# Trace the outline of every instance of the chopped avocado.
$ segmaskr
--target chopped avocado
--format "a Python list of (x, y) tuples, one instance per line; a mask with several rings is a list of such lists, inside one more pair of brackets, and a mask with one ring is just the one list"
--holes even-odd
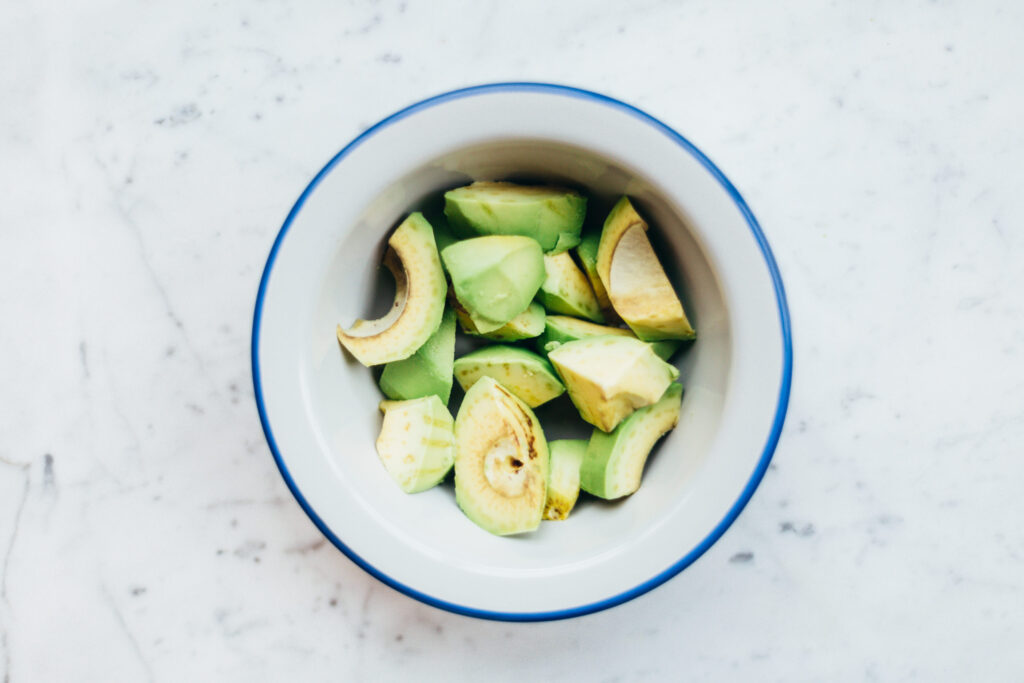
[[(574, 318), (563, 316), (546, 316), (544, 332), (536, 340), (537, 348), (546, 354), (562, 343), (598, 336), (610, 335), (636, 338), (633, 333), (627, 329), (596, 324)], [(647, 343), (662, 360), (668, 361), (681, 346), (683, 342), (676, 340), (664, 340)]]
[(455, 458), (454, 437), (454, 422), (447, 408), (435, 394), (422, 398), (399, 401), (382, 401), (381, 408), (384, 412), (384, 420), (376, 445), (377, 452), (387, 471), (405, 493), (416, 493), (432, 487), (439, 483), (452, 467)]
[(458, 237), (454, 234), (446, 218), (442, 212), (438, 211), (433, 211), (426, 214), (427, 219), (433, 227), (435, 240), (438, 252), (442, 252), (445, 248), (458, 241)]
[(511, 346), (496, 345), (483, 348), (460, 357), (454, 364), (455, 377), (464, 390), (468, 390), (476, 381), (485, 376), (493, 378), (531, 408), (536, 407), (564, 393), (565, 388), (548, 361), (535, 353)]
[(545, 251), (563, 251), (574, 246), (578, 241), (586, 210), (587, 199), (577, 192), (564, 188), (545, 186), (526, 186), (505, 182), (478, 182), (445, 192), (445, 213), (454, 231), (464, 237), (476, 235), (519, 235), (535, 239)]
[(548, 448), (540, 424), (530, 408), (490, 377), (482, 377), (467, 392), (455, 421), (455, 483), (456, 501), (468, 518), (485, 530), (496, 535), (508, 535), (534, 530), (539, 526), (545, 505), (549, 460)]
[(549, 444), (550, 463), (546, 502), (543, 518), (547, 520), (562, 520), (566, 519), (576, 503), (580, 489), (580, 478), (581, 464), (588, 446), (588, 440), (551, 440)]
[(632, 337), (618, 336), (602, 336), (564, 343), (550, 352), (548, 357), (565, 384), (571, 399), (584, 420), (608, 433), (636, 409), (657, 402), (672, 381), (678, 377), (678, 370), (659, 358), (648, 344)]
[(600, 280), (604, 283), (614, 309), (639, 338), (645, 341), (654, 341), (668, 339), (694, 339), (695, 332), (688, 320), (681, 303), (647, 237), (647, 224), (635, 210), (628, 197), (623, 196), (614, 207), (605, 222), (598, 249), (597, 268)]
[(385, 255), (384, 264), (391, 272), (396, 282), (396, 294), (393, 306), (385, 316), (375, 320), (358, 320), (348, 329), (337, 328), (338, 341), (361, 363), (368, 366), (378, 365), (407, 358), (414, 354), (439, 327), (443, 316), (446, 293), (446, 283), (431, 226), (420, 213), (413, 213), (403, 221), (388, 240), (389, 248)]
[(611, 335), (627, 337), (635, 336), (629, 331), (625, 329), (600, 325), (570, 317), (550, 315), (545, 319), (545, 330), (536, 340), (537, 348), (543, 351), (550, 342), (558, 342), (563, 343), (598, 336), (606, 336)]
[(477, 332), (469, 315), (463, 310), (456, 310), (456, 314), (463, 330), (468, 334), (496, 341), (514, 341), (536, 337), (544, 331), (546, 315), (543, 306), (533, 301), (525, 310), (503, 326), (491, 332), (483, 334)]
[(436, 332), (409, 358), (388, 363), (380, 376), (379, 385), (384, 394), (392, 399), (401, 400), (420, 398), (435, 394), (446, 404), (449, 399), (453, 382), (453, 369), (455, 338), (455, 314), (451, 308), (446, 308), (442, 321)]
[(600, 307), (588, 280), (567, 251), (557, 254), (544, 254), (544, 263), (546, 276), (536, 298), (551, 312), (580, 317), (599, 323), (604, 320)]
[(669, 361), (676, 352), (682, 346), (683, 342), (679, 340), (663, 340), (661, 341), (648, 342), (652, 349), (662, 360)]
[(575, 250), (593, 290), (599, 305), (606, 319), (617, 321), (618, 317), (613, 308), (606, 289), (597, 272), (597, 257), (600, 239), (600, 232), (591, 232), (583, 237)]
[[(581, 469), (580, 480), (582, 489), (593, 495), (606, 499), (616, 499), (633, 493), (639, 488), (645, 463), (650, 452), (657, 441), (677, 424), (680, 411), (683, 390), (680, 384), (672, 384), (657, 402), (636, 411), (622, 422), (610, 433), (594, 430), (586, 450)], [(552, 457), (554, 450), (552, 441)]]
[(451, 279), (457, 301), (469, 316), (478, 332), (486, 334), (501, 327), (526, 310), (545, 278), (543, 254), (539, 244), (529, 237), (496, 235), (469, 239), (456, 242), (443, 250), (442, 257)]

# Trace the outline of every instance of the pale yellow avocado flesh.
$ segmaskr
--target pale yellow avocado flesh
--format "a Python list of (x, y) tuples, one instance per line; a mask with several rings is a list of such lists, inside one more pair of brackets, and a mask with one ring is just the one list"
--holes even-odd
[(567, 519), (578, 498), (580, 490), (580, 475), (581, 465), (588, 446), (588, 440), (565, 439), (549, 441), (549, 454), (550, 460), (546, 504), (543, 516), (545, 520), (558, 521)]
[(668, 339), (693, 339), (695, 332), (688, 320), (681, 303), (647, 237), (647, 224), (637, 213), (627, 197), (623, 197), (612, 210), (604, 225), (598, 250), (597, 272), (605, 287), (614, 309), (639, 338), (645, 341), (654, 341)]
[(549, 460), (548, 446), (539, 423), (530, 408), (490, 377), (484, 376), (474, 383), (467, 392), (455, 421), (456, 448), (455, 469), (456, 501), (468, 518), (485, 530), (496, 535), (508, 535), (534, 530), (539, 526), (545, 505)]
[(637, 409), (656, 402), (668, 387), (678, 376), (678, 370), (658, 357), (648, 344), (632, 337), (616, 336), (601, 336), (565, 343), (550, 351), (548, 358), (565, 384), (570, 397), (583, 419), (606, 432), (610, 432), (624, 419)]
[(454, 422), (446, 406), (435, 394), (427, 397), (401, 401), (382, 401), (380, 407), (384, 414), (382, 428), (376, 443), (377, 452), (387, 472), (405, 493), (416, 493), (432, 487), (441, 481), (452, 467), (455, 455), (454, 440)]
[(386, 315), (374, 320), (356, 320), (347, 330), (338, 325), (337, 336), (340, 343), (363, 365), (372, 366), (405, 359), (414, 354), (439, 327), (443, 316), (446, 293), (446, 282), (430, 224), (418, 213), (413, 213), (398, 227), (388, 240), (389, 247), (385, 255), (384, 264), (394, 276), (396, 288), (395, 301)]

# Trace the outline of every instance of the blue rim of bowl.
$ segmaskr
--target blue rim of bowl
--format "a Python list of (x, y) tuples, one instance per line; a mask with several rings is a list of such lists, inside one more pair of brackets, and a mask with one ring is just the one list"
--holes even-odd
[[(636, 107), (602, 94), (570, 86), (531, 82), (507, 82), (472, 86), (443, 93), (415, 103), (383, 119), (360, 134), (334, 156), (309, 183), (288, 214), (271, 248), (261, 279), (255, 304), (251, 349), (251, 358), (255, 398), (265, 436), (281, 474), (295, 499), (324, 536), (352, 561), (372, 576), (389, 586), (428, 605), (462, 615), (492, 620), (521, 622), (558, 620), (586, 615), (625, 603), (659, 586), (693, 563), (725, 533), (747, 504), (766, 472), (783, 428), (789, 401), (793, 360), (790, 318), (782, 279), (769, 245), (756, 219), (739, 192), (709, 158), (683, 136), (662, 122)], [(435, 598), (393, 579), (365, 561), (332, 532), (304, 498), (285, 464), (272, 432), (263, 399), (258, 356), (259, 333), (264, 295), (280, 244), (308, 197), (327, 174), (355, 148), (378, 131), (419, 111), (453, 100), (498, 92), (537, 92), (583, 99), (623, 111), (654, 127), (697, 159), (728, 193), (745, 219), (762, 253), (773, 282), (783, 338), (783, 370), (774, 420), (758, 464), (737, 500), (724, 517), (699, 544), (671, 566), (636, 587), (602, 600), (573, 608), (543, 612), (502, 612), (476, 609)]]

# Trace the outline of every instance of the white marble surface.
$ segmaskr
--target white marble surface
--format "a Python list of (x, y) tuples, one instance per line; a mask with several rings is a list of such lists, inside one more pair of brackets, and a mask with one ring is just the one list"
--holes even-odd
[[(1024, 40), (1024, 6), (1011, 2), (800, 3), (536, 2), (97, 2), (66, 4), (8, 0), (0, 4), (0, 274), (0, 409), (0, 663), (5, 681), (354, 680), (744, 680), (1024, 680), (1024, 305)], [(476, 621), (425, 607), (374, 581), (324, 541), (282, 484), (262, 437), (252, 396), (248, 357), (252, 304), (264, 259), (282, 219), (304, 184), (337, 149), (371, 122), (419, 98), (468, 84), (513, 78), (565, 82), (606, 92), (643, 107), (691, 137), (745, 192), (769, 236), (786, 279), (795, 328), (796, 365), (790, 416), (772, 469), (742, 517), (710, 552), (666, 586), (620, 608), (570, 622), (520, 625)]]

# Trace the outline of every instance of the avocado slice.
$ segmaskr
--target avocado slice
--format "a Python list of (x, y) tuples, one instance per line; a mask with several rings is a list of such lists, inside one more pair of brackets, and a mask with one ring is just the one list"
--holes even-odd
[(544, 263), (546, 276), (536, 298), (551, 312), (580, 317), (596, 322), (603, 322), (604, 318), (595, 295), (586, 277), (573, 260), (568, 251), (557, 254), (544, 254)]
[(548, 349), (544, 348), (551, 342), (564, 343), (597, 336), (606, 336), (610, 335), (628, 337), (634, 337), (631, 331), (626, 329), (596, 324), (570, 317), (564, 316), (548, 315), (546, 319), (544, 332), (536, 339), (537, 348), (543, 352)]
[(408, 358), (386, 364), (379, 380), (379, 385), (383, 393), (390, 399), (405, 400), (425, 397), (435, 393), (446, 405), (449, 399), (453, 382), (453, 369), (455, 338), (455, 312), (450, 308), (446, 308), (440, 325), (437, 330), (413, 355)]
[(514, 534), (534, 530), (539, 526), (545, 505), (549, 460), (549, 451), (540, 424), (530, 408), (492, 378), (484, 376), (471, 386), (464, 399), (455, 421), (455, 490), (457, 503), (469, 519), (490, 533), (498, 535)]
[(445, 192), (445, 213), (454, 231), (464, 237), (476, 235), (520, 235), (535, 239), (545, 251), (564, 251), (578, 244), (586, 209), (587, 198), (577, 192), (563, 188), (547, 186), (527, 186), (504, 182), (476, 182), (470, 185)]
[(611, 431), (636, 409), (655, 403), (678, 375), (678, 370), (659, 358), (647, 344), (635, 338), (622, 336), (600, 336), (564, 343), (550, 352), (548, 357), (565, 384), (571, 399), (584, 420), (606, 432)]
[(606, 321), (613, 322), (618, 322), (618, 316), (614, 311), (606, 289), (597, 272), (597, 257), (600, 239), (600, 231), (585, 234), (576, 248), (576, 253), (593, 290)]
[[(548, 316), (545, 321), (545, 330), (536, 340), (537, 348), (544, 353), (548, 353), (562, 343), (598, 336), (612, 335), (616, 336), (635, 337), (633, 333), (627, 329), (596, 324), (574, 318), (563, 316)], [(668, 361), (682, 345), (683, 341), (675, 340), (664, 340), (653, 342), (648, 342), (654, 352), (663, 360)]]
[(511, 346), (497, 345), (483, 348), (460, 357), (454, 364), (455, 377), (464, 390), (468, 389), (483, 376), (491, 377), (532, 408), (536, 407), (564, 393), (566, 389), (546, 359), (532, 352)]
[(617, 203), (604, 223), (598, 250), (597, 267), (599, 277), (605, 286), (614, 309), (639, 338), (645, 341), (654, 341), (666, 339), (693, 339), (697, 335), (689, 322), (678, 297), (647, 237), (648, 226), (635, 210), (628, 197), (623, 196)]
[(611, 433), (594, 430), (587, 447), (580, 474), (580, 483), (583, 490), (604, 499), (616, 499), (633, 493), (639, 488), (644, 467), (649, 454), (656, 442), (678, 423), (683, 390), (681, 385), (673, 383), (656, 403), (640, 409), (627, 418)]
[(464, 310), (456, 309), (456, 314), (464, 332), (471, 335), (497, 341), (514, 341), (536, 337), (544, 332), (546, 315), (543, 306), (536, 302), (531, 302), (527, 309), (515, 317), (503, 326), (491, 332), (481, 333), (477, 331), (469, 315)]
[(454, 422), (447, 408), (435, 394), (422, 398), (399, 401), (382, 401), (381, 406), (384, 418), (380, 434), (376, 442), (377, 452), (387, 471), (405, 493), (416, 493), (432, 487), (439, 483), (451, 469), (455, 459), (454, 436)]
[(338, 341), (360, 362), (368, 367), (404, 359), (414, 354), (439, 327), (442, 319), (446, 294), (446, 283), (431, 226), (420, 213), (413, 213), (405, 219), (388, 240), (389, 247), (385, 255), (384, 264), (392, 273), (396, 284), (396, 294), (394, 303), (387, 314), (376, 320), (356, 320), (348, 330), (337, 327)]
[(441, 255), (450, 276), (455, 296), (459, 304), (466, 312), (479, 333), (489, 333), (501, 327), (526, 310), (545, 278), (543, 253), (537, 241), (528, 237), (496, 235), (463, 240), (446, 247)]
[(543, 516), (545, 520), (557, 521), (566, 519), (576, 503), (580, 490), (580, 479), (581, 465), (588, 446), (588, 440), (565, 439), (549, 441), (549, 475), (545, 508)]

